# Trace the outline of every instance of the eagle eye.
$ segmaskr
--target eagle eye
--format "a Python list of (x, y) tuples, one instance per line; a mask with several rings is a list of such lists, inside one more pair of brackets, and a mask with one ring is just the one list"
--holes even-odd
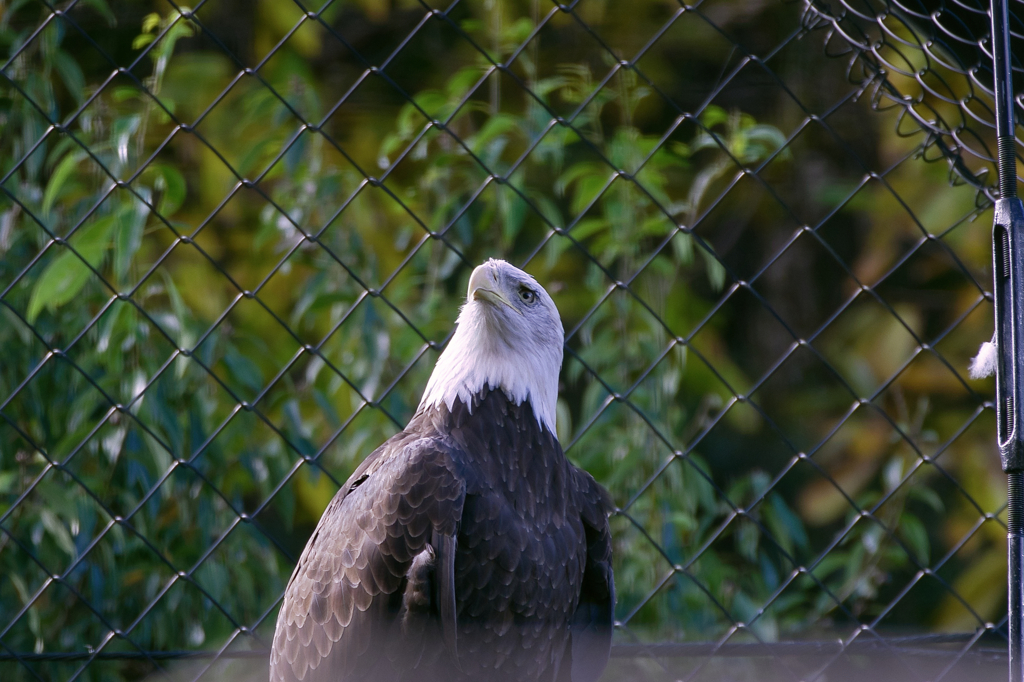
[(536, 294), (533, 290), (526, 286), (522, 286), (519, 290), (519, 295), (522, 301), (528, 304), (534, 303), (536, 299)]

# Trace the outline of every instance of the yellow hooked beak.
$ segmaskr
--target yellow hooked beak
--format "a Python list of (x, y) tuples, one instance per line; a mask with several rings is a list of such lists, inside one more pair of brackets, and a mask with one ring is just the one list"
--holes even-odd
[(472, 300), (485, 300), (494, 304), (506, 306), (516, 313), (522, 315), (521, 311), (512, 304), (501, 292), (496, 279), (494, 269), (486, 263), (475, 268), (471, 275), (468, 288), (468, 297)]

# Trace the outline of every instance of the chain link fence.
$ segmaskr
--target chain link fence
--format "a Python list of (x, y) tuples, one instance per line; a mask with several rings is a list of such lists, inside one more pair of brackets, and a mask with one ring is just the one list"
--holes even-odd
[[(262, 675), (284, 584), (324, 507), (361, 458), (406, 423), (453, 324), (473, 265), (500, 256), (530, 271), (554, 295), (567, 330), (557, 430), (569, 457), (592, 472), (613, 494), (618, 632), (606, 679), (974, 679), (1006, 670), (1006, 487), (994, 441), (993, 383), (967, 379), (969, 359), (992, 333), (990, 215), (996, 185), (988, 6), (971, 2), (579, 2), (555, 5), (529, 0), (453, 4), (207, 0), (190, 7), (163, 0), (0, 1), (0, 676), (5, 680), (219, 679)], [(1023, 91), (1024, 3), (1011, 2), (1016, 92)]]

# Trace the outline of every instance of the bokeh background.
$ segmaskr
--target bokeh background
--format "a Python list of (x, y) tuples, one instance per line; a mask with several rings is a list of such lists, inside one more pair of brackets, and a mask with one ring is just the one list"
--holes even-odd
[[(561, 8), (538, 0), (488, 0), (441, 6), (406, 1), (208, 0), (190, 8), (160, 0), (0, 1), (0, 677), (6, 680), (137, 680), (192, 659), (189, 678), (219, 679), (234, 660), (262, 664), (293, 563), (329, 500), (362, 458), (407, 422), (458, 313), (471, 267), (491, 256), (529, 270), (553, 294), (567, 331), (557, 434), (571, 457), (612, 492), (619, 646), (708, 643), (684, 668), (688, 679), (722, 679), (715, 655), (731, 646), (766, 645), (763, 664), (730, 673), (740, 679), (827, 677), (831, 650), (808, 672), (783, 666), (771, 645), (810, 640), (874, 643), (897, 655), (908, 635), (945, 643), (950, 672), (980, 646), (1005, 647), (1005, 483), (996, 449), (992, 380), (969, 381), (968, 361), (992, 332), (991, 278), (992, 126), (986, 4), (606, 1), (584, 0)], [(625, 678), (664, 670), (649, 661), (608, 673)], [(1015, 41), (1024, 34), (1014, 1)]]

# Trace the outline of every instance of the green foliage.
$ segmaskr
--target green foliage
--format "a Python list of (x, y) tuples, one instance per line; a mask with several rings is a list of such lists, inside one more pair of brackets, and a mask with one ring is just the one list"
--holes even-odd
[[(522, 261), (555, 296), (570, 335), (558, 411), (558, 433), (569, 454), (608, 487), (622, 512), (613, 518), (620, 620), (647, 637), (701, 639), (718, 637), (740, 619), (764, 640), (878, 614), (911, 575), (946, 552), (975, 513), (938, 484), (943, 478), (922, 464), (975, 408), (955, 384), (918, 368), (890, 379), (916, 346), (887, 310), (851, 305), (813, 344), (863, 396), (890, 380), (893, 395), (877, 398), (909, 441), (864, 409), (833, 435), (850, 393), (810, 359), (781, 373), (789, 384), (768, 394), (754, 351), (777, 341), (760, 335), (748, 309), (733, 307), (732, 280), (714, 238), (739, 217), (714, 214), (749, 171), (786, 176), (796, 161), (781, 125), (714, 104), (674, 122), (668, 134), (645, 123), (661, 100), (630, 69), (620, 69), (599, 91), (594, 62), (546, 64), (530, 49), (519, 52), (514, 68), (533, 96), (503, 81), (477, 52), (412, 92), (412, 100), (311, 130), (342, 95), (304, 59), (316, 36), (286, 47), (254, 77), (237, 80), (224, 55), (196, 48), (196, 26), (174, 12), (145, 16), (131, 54), (146, 52), (149, 75), (102, 88), (65, 47), (67, 25), (55, 21), (16, 59), (0, 96), (0, 162), (6, 180), (0, 200), (0, 433), (0, 573), (0, 614), (25, 613), (2, 640), (12, 651), (71, 652), (101, 645), (112, 628), (124, 631), (105, 650), (219, 648), (244, 624), (266, 640), (295, 557), (341, 480), (412, 414), (440, 344), (450, 332), (471, 265), (491, 255)], [(508, 58), (535, 27), (526, 17), (495, 24), (482, 14), (460, 24), (498, 59)], [(12, 2), (0, 19), (0, 46), (13, 54), (27, 37), (26, 7)], [(906, 236), (913, 222), (869, 200), (842, 210), (876, 220)], [(899, 250), (874, 234), (850, 259), (860, 273)], [(980, 497), (992, 486), (967, 455), (950, 465)], [(962, 615), (946, 606), (916, 615), (915, 627), (963, 625)], [(114, 668), (87, 668), (82, 679), (131, 679), (140, 670), (125, 662)], [(282, 19), (260, 14), (257, 41), (274, 41)], [(985, 450), (989, 432), (979, 429), (960, 445), (968, 455)], [(932, 325), (922, 306), (898, 309), (919, 330)], [(804, 286), (833, 287), (834, 260)], [(849, 502), (876, 509), (877, 523), (859, 518)], [(106, 22), (115, 17), (100, 0), (87, 4)], [(68, 121), (67, 134), (45, 133), (53, 121)], [(980, 551), (985, 558), (1003, 548), (991, 537)], [(195, 135), (178, 128), (203, 114)], [(793, 451), (814, 447), (813, 466)], [(557, 124), (551, 112), (577, 112)], [(748, 233), (772, 229), (767, 217)]]

